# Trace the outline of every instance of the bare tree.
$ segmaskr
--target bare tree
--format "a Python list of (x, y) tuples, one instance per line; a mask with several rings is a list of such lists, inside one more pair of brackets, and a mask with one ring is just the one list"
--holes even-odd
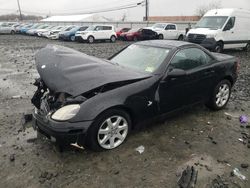
[(221, 1), (214, 1), (206, 5), (203, 5), (197, 8), (196, 11), (196, 15), (201, 17), (205, 15), (204, 14), (208, 11), (212, 9), (218, 9), (222, 7), (221, 5)]

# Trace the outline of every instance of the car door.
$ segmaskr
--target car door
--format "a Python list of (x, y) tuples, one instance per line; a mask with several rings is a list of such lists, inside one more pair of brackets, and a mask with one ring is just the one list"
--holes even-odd
[(95, 30), (94, 31), (94, 35), (95, 39), (103, 39), (104, 37), (103, 26), (96, 26)]
[(224, 49), (231, 48), (243, 47), (242, 46), (242, 44), (236, 42), (240, 40), (239, 36), (240, 37), (235, 29), (235, 21), (236, 21), (235, 17), (230, 17), (223, 29), (224, 46)]
[(103, 31), (104, 29), (103, 33), (104, 31), (104, 39), (110, 39), (112, 30), (112, 27), (110, 26), (103, 26)]
[[(211, 93), (215, 82), (214, 77), (213, 63), (214, 61), (212, 57), (202, 50), (194, 47), (190, 48), (183, 49), (177, 52), (171, 61), (165, 78), (160, 85), (159, 95), (161, 103), (160, 105), (163, 112), (167, 112), (192, 104), (205, 100), (209, 97)], [(175, 70), (178, 74), (170, 76)]]
[(175, 39), (175, 35), (176, 31), (174, 30), (175, 26), (176, 25), (168, 24), (165, 28), (164, 35), (164, 39), (166, 39), (170, 40)]
[(175, 40), (173, 39), (177, 39), (177, 34), (176, 25), (172, 24), (170, 26), (169, 24), (169, 29), (170, 39)]

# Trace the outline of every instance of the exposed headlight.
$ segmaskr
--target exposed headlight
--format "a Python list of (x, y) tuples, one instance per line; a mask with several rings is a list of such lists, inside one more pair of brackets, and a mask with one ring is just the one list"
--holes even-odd
[(55, 112), (52, 115), (52, 119), (62, 121), (68, 120), (72, 118), (78, 113), (80, 109), (80, 105), (78, 104), (71, 104), (73, 105), (68, 105), (63, 107), (59, 109)]

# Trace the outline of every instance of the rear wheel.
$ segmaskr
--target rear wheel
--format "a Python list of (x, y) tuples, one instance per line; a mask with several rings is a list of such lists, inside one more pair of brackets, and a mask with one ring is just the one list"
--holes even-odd
[(93, 36), (89, 36), (87, 40), (89, 44), (90, 42), (90, 44), (94, 43), (95, 40)]
[(181, 34), (178, 38), (178, 40), (182, 41), (183, 40), (184, 40), (183, 34), (182, 36)]
[(86, 147), (87, 147), (92, 150), (97, 151), (109, 150), (114, 149), (121, 145), (124, 142), (128, 135), (130, 130), (131, 125), (131, 121), (130, 117), (125, 111), (117, 109), (111, 109), (101, 114), (94, 122), (89, 129), (86, 138)]
[(133, 41), (138, 41), (138, 40), (137, 36), (134, 36), (133, 39)]
[(219, 110), (225, 107), (227, 104), (229, 100), (231, 93), (231, 84), (229, 80), (222, 80), (222, 81), (218, 83), (214, 89), (214, 90), (209, 100), (206, 105), (208, 107), (211, 109), (215, 110)]
[(72, 41), (75, 41), (75, 36), (74, 35), (70, 37), (71, 42)]
[(223, 51), (223, 43), (221, 42), (217, 42), (215, 48), (215, 52), (220, 53), (224, 52)]
[(110, 40), (112, 43), (116, 42), (116, 38), (113, 34), (110, 39)]
[(159, 39), (164, 39), (164, 37), (161, 33), (159, 36)]

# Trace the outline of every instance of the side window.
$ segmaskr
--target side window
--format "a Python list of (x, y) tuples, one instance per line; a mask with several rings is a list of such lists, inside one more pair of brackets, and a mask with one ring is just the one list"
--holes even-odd
[(103, 30), (103, 26), (96, 26), (95, 31), (98, 31)]
[(170, 30), (176, 30), (176, 26), (174, 25), (170, 25)]
[(165, 28), (165, 30), (170, 30), (171, 29), (171, 25), (167, 25)]
[(212, 61), (212, 58), (209, 56), (203, 51), (197, 48), (190, 48), (188, 49), (184, 49), (178, 52), (172, 60), (170, 64), (173, 68), (185, 70), (195, 69), (194, 68), (208, 64)]
[(108, 26), (103, 26), (103, 30), (112, 30), (112, 27)]
[(226, 25), (225, 26), (224, 31), (225, 31), (229, 30), (233, 28), (235, 23), (235, 17), (231, 17), (228, 21)]

